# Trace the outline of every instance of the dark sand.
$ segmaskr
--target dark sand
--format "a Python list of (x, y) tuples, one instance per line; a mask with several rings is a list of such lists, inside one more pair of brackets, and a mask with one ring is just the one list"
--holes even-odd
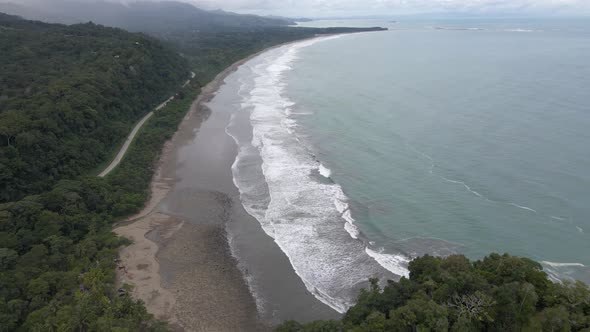
[[(205, 104), (212, 99), (227, 75), (235, 71), (245, 60), (229, 68), (206, 87), (191, 108), (173, 139), (166, 144), (152, 186), (152, 196), (145, 209), (127, 223), (115, 229), (118, 234), (132, 239), (134, 244), (121, 250), (122, 263), (126, 269), (120, 271), (120, 280), (135, 286), (133, 293), (134, 297), (144, 300), (149, 311), (159, 318), (168, 320), (175, 329), (195, 331), (263, 331), (286, 319), (309, 320), (338, 317), (337, 313), (312, 297), (293, 270), (287, 258), (270, 237), (265, 234), (257, 221), (245, 212), (239, 200), (239, 194), (233, 183), (231, 169), (237, 153), (235, 143), (225, 132), (230, 113), (222, 108), (210, 111)], [(249, 285), (256, 285), (257, 300), (251, 293)], [(250, 130), (245, 120), (242, 130)]]

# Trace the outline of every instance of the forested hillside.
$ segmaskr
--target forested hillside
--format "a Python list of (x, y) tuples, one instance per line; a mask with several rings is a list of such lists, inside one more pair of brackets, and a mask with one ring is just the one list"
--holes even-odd
[(142, 34), (133, 34), (117, 29), (88, 24), (65, 26), (20, 20), (16, 17), (0, 14), (0, 141), (0, 202), (10, 201), (47, 190), (60, 179), (73, 177), (91, 169), (108, 157), (112, 150), (128, 133), (133, 123), (177, 88), (190, 75), (186, 61), (173, 50)]
[(127, 242), (112, 234), (112, 223), (140, 209), (146, 200), (154, 162), (165, 141), (170, 138), (198, 91), (198, 86), (187, 85), (178, 98), (154, 116), (140, 133), (122, 164), (106, 179), (84, 175), (88, 169), (96, 166), (127, 134), (135, 121), (173, 91), (177, 93), (189, 74), (185, 60), (152, 38), (91, 24), (65, 26), (26, 21), (0, 14), (0, 135), (0, 172), (2, 200), (11, 202), (0, 203), (0, 331), (157, 331), (166, 328), (145, 311), (145, 307), (116, 286), (115, 269), (118, 248)]
[(529, 259), (505, 255), (492, 254), (482, 260), (472, 262), (460, 255), (443, 258), (428, 256), (415, 259), (409, 265), (410, 275), (399, 282), (390, 281), (384, 288), (379, 287), (377, 280), (372, 280), (372, 288), (361, 291), (356, 305), (349, 309), (341, 321), (319, 321), (304, 325), (291, 321), (279, 327), (277, 332), (332, 332), (349, 331), (353, 332), (370, 331), (374, 332), (439, 331), (590, 331), (590, 288), (581, 282), (554, 283), (548, 279), (540, 264)]
[[(89, 24), (67, 26), (24, 21), (16, 17), (0, 14), (0, 179), (0, 331), (159, 331), (167, 328), (147, 313), (142, 303), (134, 300), (116, 284), (115, 271), (118, 248), (127, 242), (112, 234), (112, 224), (140, 210), (149, 195), (149, 185), (157, 158), (165, 141), (172, 136), (201, 87), (234, 61), (270, 46), (323, 33), (348, 32), (352, 30), (320, 30), (268, 27), (200, 32), (187, 30), (157, 34), (169, 47), (145, 35)], [(133, 124), (156, 104), (176, 92), (189, 75), (188, 62), (198, 77), (181, 90), (176, 99), (154, 115), (141, 130), (122, 163), (106, 178), (93, 177), (88, 171), (107, 158), (130, 131)]]
[(199, 90), (197, 86), (189, 85), (184, 88), (180, 96), (154, 115), (142, 130), (123, 161), (106, 179), (91, 176), (59, 181), (50, 191), (37, 195), (28, 196), (20, 201), (0, 204), (0, 331), (157, 331), (166, 330), (165, 325), (154, 320), (147, 312), (142, 303), (134, 300), (116, 284), (115, 271), (119, 247), (129, 242), (114, 236), (111, 224), (142, 208), (148, 195), (149, 182), (153, 173), (153, 165), (165, 141), (171, 137)]
[(203, 82), (207, 82), (230, 64), (262, 50), (283, 43), (314, 37), (320, 35), (376, 31), (387, 30), (378, 27), (368, 28), (319, 28), (285, 27), (278, 26), (272, 27), (255, 27), (244, 29), (227, 27), (211, 31), (194, 31), (188, 30), (153, 33), (154, 36), (174, 46), (187, 57), (193, 70), (197, 75), (197, 79)]
[(265, 17), (232, 13), (218, 10), (214, 11), (207, 11), (181, 1), (164, 1), (158, 2), (141, 0), (120, 2), (116, 1), (89, 0), (85, 1), (73, 0), (56, 0), (28, 1), (28, 6), (16, 0), (0, 0), (0, 11), (27, 18), (46, 22), (72, 24), (91, 21), (95, 23), (122, 28), (129, 31), (138, 31), (152, 33), (167, 31), (181, 31), (185, 30), (214, 31), (224, 27), (228, 27), (245, 29), (254, 27), (283, 26), (294, 24), (291, 20), (275, 17)]
[[(117, 288), (115, 274), (117, 249), (127, 241), (115, 237), (111, 231), (113, 223), (140, 210), (147, 198), (154, 165), (165, 141), (171, 137), (200, 88), (231, 63), (270, 46), (322, 34), (362, 31), (378, 29), (312, 29), (283, 27), (284, 21), (236, 15), (232, 24), (217, 24), (215, 29), (195, 30), (191, 18), (199, 10), (166, 7), (171, 18), (179, 14), (181, 21), (166, 20), (144, 27), (148, 15), (137, 15), (137, 20), (130, 23), (164, 41), (168, 46), (150, 37), (88, 23), (68, 26), (27, 21), (0, 13), (0, 331), (159, 331), (167, 328), (147, 313), (144, 306)], [(445, 258), (423, 257), (410, 262), (410, 278), (388, 283), (382, 288), (375, 279), (370, 289), (361, 292), (357, 302), (340, 321), (321, 321), (304, 325), (290, 321), (279, 327), (279, 331), (570, 331), (590, 331), (590, 290), (582, 283), (555, 284), (549, 281), (538, 263), (522, 258), (495, 254), (473, 263), (461, 255)], [(181, 91), (178, 98), (153, 116), (140, 133), (120, 166), (105, 179), (84, 175), (109, 156), (139, 118), (174, 91), (188, 78), (189, 66), (198, 74), (196, 80)], [(144, 3), (146, 13), (157, 13), (150, 4)], [(233, 15), (218, 13), (220, 21)]]
[[(147, 198), (154, 165), (165, 141), (171, 137), (203, 84), (237, 57), (258, 50), (266, 44), (255, 38), (231, 46), (240, 36), (211, 35), (205, 49), (196, 48), (187, 55), (202, 75), (180, 91), (178, 98), (154, 115), (141, 131), (121, 164), (106, 178), (86, 176), (81, 171), (94, 165), (123, 139), (137, 119), (154, 103), (167, 96), (172, 89), (176, 92), (188, 74), (183, 60), (150, 38), (90, 24), (67, 26), (28, 22), (4, 14), (1, 19), (2, 60), (2, 110), (0, 117), (2, 162), (2, 200), (12, 201), (0, 205), (0, 331), (140, 331), (158, 331), (166, 328), (148, 314), (143, 305), (118, 289), (115, 276), (117, 249), (126, 242), (112, 234), (112, 224), (142, 208)], [(273, 43), (280, 43), (283, 37), (275, 36)], [(28, 175), (36, 175), (35, 181), (28, 181)], [(16, 200), (27, 192), (33, 194)]]

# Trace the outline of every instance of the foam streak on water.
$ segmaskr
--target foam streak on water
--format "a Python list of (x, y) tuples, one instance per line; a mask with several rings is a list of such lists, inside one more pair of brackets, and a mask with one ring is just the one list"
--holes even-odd
[(407, 274), (407, 259), (402, 256), (392, 256), (385, 260), (381, 256), (369, 254), (366, 243), (359, 239), (360, 232), (356, 227), (345, 195), (339, 185), (331, 181), (322, 181), (316, 174), (329, 178), (331, 172), (317, 160), (295, 135), (294, 128), (298, 125), (289, 117), (293, 103), (284, 96), (283, 74), (289, 70), (300, 49), (322, 40), (334, 38), (330, 37), (296, 43), (273, 50), (246, 65), (252, 77), (250, 86), (242, 89), (242, 111), (249, 111), (252, 128), (252, 140), (244, 140), (233, 134), (231, 124), (226, 131), (237, 141), (239, 153), (232, 168), (234, 182), (240, 191), (242, 202), (247, 212), (257, 219), (266, 233), (272, 237), (289, 259), (295, 271), (301, 278), (309, 291), (321, 301), (340, 312), (344, 312), (355, 300), (358, 288), (366, 286), (367, 280), (372, 277), (391, 279)]
[(556, 282), (571, 281), (575, 281), (575, 278), (571, 276), (578, 270), (586, 268), (585, 264), (577, 263), (565, 263), (545, 261), (541, 261), (541, 264), (543, 267), (544, 272), (546, 272), (550, 280)]

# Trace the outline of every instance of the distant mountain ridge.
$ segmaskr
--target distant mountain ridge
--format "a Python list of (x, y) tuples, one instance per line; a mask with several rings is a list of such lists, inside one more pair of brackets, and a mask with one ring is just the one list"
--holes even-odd
[(239, 29), (257, 27), (271, 27), (293, 25), (294, 21), (285, 18), (238, 14), (219, 10), (211, 11), (204, 10), (183, 2), (173, 1), (152, 2), (148, 1), (140, 1), (124, 4), (101, 0), (86, 2), (67, 0), (45, 0), (36, 5), (23, 5), (10, 2), (0, 3), (0, 11), (28, 19), (39, 20), (52, 23), (61, 23), (68, 24), (92, 22), (108, 26), (118, 27), (134, 32), (140, 31), (150, 33), (159, 33), (183, 30)]

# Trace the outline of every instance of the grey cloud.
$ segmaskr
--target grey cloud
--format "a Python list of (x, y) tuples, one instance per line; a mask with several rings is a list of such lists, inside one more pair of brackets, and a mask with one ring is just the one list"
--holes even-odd
[(288, 0), (182, 0), (211, 8), (220, 8), (230, 10), (261, 12), (275, 12), (279, 11), (325, 14), (336, 14), (341, 12), (356, 13), (402, 13), (448, 11), (475, 12), (509, 12), (538, 13), (559, 11), (575, 13), (585, 12), (590, 14), (590, 0), (584, 0), (300, 0), (296, 1)]
[[(397, 14), (431, 12), (462, 12), (493, 13), (502, 12), (532, 14), (537, 13), (585, 13), (590, 14), (590, 0), (176, 0), (194, 4), (200, 7), (208, 9), (221, 9), (240, 12), (267, 14), (326, 16), (335, 15)], [(49, 0), (0, 0), (0, 2), (12, 2), (30, 4), (41, 4)], [(75, 0), (79, 1), (91, 1), (132, 2), (137, 0)], [(159, 0), (146, 0), (150, 1), (161, 1)]]

